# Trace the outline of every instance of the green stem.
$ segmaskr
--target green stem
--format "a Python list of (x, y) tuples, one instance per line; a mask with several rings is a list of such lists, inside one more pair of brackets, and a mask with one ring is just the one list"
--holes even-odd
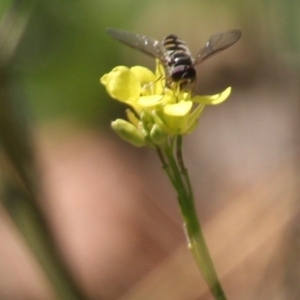
[(211, 292), (216, 300), (225, 300), (227, 299), (217, 274), (207, 246), (205, 240), (198, 218), (195, 206), (192, 188), (190, 181), (188, 172), (184, 164), (182, 153), (182, 141), (180, 136), (176, 143), (172, 143), (161, 151), (160, 159), (163, 163), (164, 169), (177, 193), (178, 200), (187, 234), (189, 243), (189, 248), (195, 260), (207, 283)]
[(179, 165), (180, 169), (180, 171), (185, 180), (186, 185), (189, 192), (189, 196), (193, 199), (193, 191), (187, 168), (185, 167), (182, 150), (182, 136), (177, 136), (176, 141), (176, 155), (177, 161)]

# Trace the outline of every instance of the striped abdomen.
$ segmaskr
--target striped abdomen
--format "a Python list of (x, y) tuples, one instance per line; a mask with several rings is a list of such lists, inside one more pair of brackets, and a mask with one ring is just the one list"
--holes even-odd
[(186, 42), (181, 41), (177, 36), (173, 35), (168, 35), (163, 41), (163, 45), (165, 53), (166, 64), (168, 69), (169, 74), (174, 82), (178, 82), (182, 85), (189, 83), (194, 82), (196, 78), (196, 72), (193, 66), (193, 61), (189, 50), (185, 43)]

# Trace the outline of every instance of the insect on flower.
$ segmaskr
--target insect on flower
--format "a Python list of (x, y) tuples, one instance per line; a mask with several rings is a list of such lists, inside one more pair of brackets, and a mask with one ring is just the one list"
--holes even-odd
[(186, 89), (191, 84), (195, 83), (197, 74), (196, 73), (195, 66), (201, 63), (207, 59), (231, 46), (239, 40), (241, 36), (241, 31), (237, 30), (230, 30), (211, 36), (207, 43), (205, 45), (198, 53), (195, 58), (193, 58), (188, 47), (184, 41), (180, 40), (177, 36), (172, 34), (165, 37), (162, 42), (147, 36), (141, 35), (118, 29), (111, 28), (107, 28), (107, 33), (120, 42), (130, 47), (138, 50), (154, 58), (158, 58), (165, 68), (169, 85), (174, 82), (178, 84), (180, 89)]

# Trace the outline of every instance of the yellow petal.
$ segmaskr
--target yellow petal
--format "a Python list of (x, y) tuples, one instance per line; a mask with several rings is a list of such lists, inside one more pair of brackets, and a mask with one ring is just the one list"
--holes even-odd
[(188, 134), (192, 132), (196, 127), (198, 124), (199, 119), (205, 107), (205, 105), (203, 104), (199, 104), (190, 114), (188, 118), (188, 121), (184, 130), (182, 133), (184, 134)]
[(137, 77), (140, 82), (140, 85), (143, 86), (143, 85), (151, 83), (155, 81), (156, 79), (156, 78), (153, 72), (146, 68), (141, 66), (135, 66), (130, 69), (132, 73)]
[(184, 116), (189, 113), (192, 107), (192, 101), (180, 101), (179, 103), (171, 104), (167, 104), (164, 108), (164, 112), (166, 115), (173, 116)]
[(125, 111), (128, 119), (130, 122), (131, 123), (137, 127), (139, 126), (140, 121), (136, 115), (132, 110), (128, 109), (125, 109), (127, 110)]
[(219, 94), (208, 96), (201, 96), (199, 95), (193, 98), (192, 101), (195, 102), (208, 105), (216, 105), (221, 103), (225, 101), (229, 96), (231, 92), (231, 87), (229, 87), (221, 93)]
[(166, 85), (166, 78), (165, 69), (163, 65), (162, 65), (158, 59), (156, 59), (156, 69), (155, 73), (156, 75), (156, 79), (154, 83), (154, 88), (155, 94), (162, 94)]
[(118, 100), (122, 102), (126, 102), (129, 98), (138, 98), (141, 91), (141, 87), (140, 82), (136, 76), (134, 71), (133, 73), (129, 68), (123, 66), (119, 66), (115, 68), (109, 73), (104, 75), (99, 81), (106, 87), (107, 91), (111, 97)]
[(161, 63), (159, 59), (156, 59), (156, 72), (155, 70), (156, 76), (157, 78), (161, 77), (164, 78), (166, 77), (165, 70), (165, 68)]
[(164, 97), (161, 95), (152, 95), (150, 96), (142, 96), (138, 99), (137, 103), (141, 106), (145, 108), (148, 108), (156, 106), (162, 103)]
[(184, 132), (186, 126), (188, 121), (189, 114), (191, 110), (193, 105), (192, 101), (180, 101), (179, 103), (173, 104), (169, 104), (165, 106), (163, 111), (164, 115), (164, 121), (166, 124), (169, 130), (172, 134), (179, 134), (183, 132)]

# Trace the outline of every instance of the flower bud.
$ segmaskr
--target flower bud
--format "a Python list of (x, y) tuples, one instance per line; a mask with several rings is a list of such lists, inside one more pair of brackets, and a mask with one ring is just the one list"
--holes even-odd
[(159, 125), (155, 124), (154, 124), (151, 130), (150, 135), (152, 142), (156, 145), (162, 145), (166, 143), (167, 141), (168, 135)]
[(145, 143), (145, 138), (141, 131), (136, 127), (132, 124), (122, 119), (118, 119), (114, 121), (111, 124), (112, 129), (124, 140), (128, 142), (137, 147), (140, 147), (145, 146), (146, 142)]

